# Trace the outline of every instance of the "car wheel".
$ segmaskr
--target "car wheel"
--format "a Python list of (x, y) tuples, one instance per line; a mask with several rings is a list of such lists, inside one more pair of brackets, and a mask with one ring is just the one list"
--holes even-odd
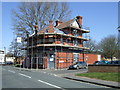
[(87, 66), (84, 68), (87, 69), (89, 67)]
[(78, 70), (79, 68), (80, 67), (75, 68)]

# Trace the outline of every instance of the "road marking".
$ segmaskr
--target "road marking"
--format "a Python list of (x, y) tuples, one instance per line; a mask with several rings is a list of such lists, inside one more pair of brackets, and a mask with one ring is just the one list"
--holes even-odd
[(7, 70), (10, 72), (15, 73), (15, 71)]
[(55, 74), (53, 75), (57, 77), (57, 75)]
[(40, 80), (38, 80), (39, 82), (52, 86), (56, 88), (61, 88), (61, 87), (54, 85), (44, 81)]
[(19, 74), (25, 77), (32, 78), (30, 76), (20, 73)]

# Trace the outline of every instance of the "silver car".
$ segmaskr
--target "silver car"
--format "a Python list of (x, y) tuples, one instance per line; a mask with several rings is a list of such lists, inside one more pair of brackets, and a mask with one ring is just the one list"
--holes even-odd
[(87, 66), (86, 62), (80, 61), (78, 62), (77, 62), (74, 64), (69, 66), (69, 69), (76, 69), (87, 68)]

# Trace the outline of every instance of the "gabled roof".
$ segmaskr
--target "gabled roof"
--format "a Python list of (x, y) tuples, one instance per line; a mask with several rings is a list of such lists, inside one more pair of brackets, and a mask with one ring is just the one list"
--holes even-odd
[(50, 31), (54, 32), (54, 26), (52, 25), (50, 25), (45, 28), (39, 31), (38, 34), (42, 33), (46, 33), (46, 32)]
[(67, 27), (69, 27), (74, 20), (75, 19), (72, 19), (68, 21), (60, 24), (59, 26), (56, 26), (56, 28), (61, 29)]
[(67, 28), (68, 27), (72, 27), (77, 29), (81, 29), (81, 26), (77, 18), (74, 18), (66, 22), (62, 23), (61, 24), (57, 26), (53, 26), (52, 22), (50, 25), (49, 23), (49, 26), (41, 30), (40, 29), (40, 33), (39, 31), (38, 34), (43, 33), (57, 33), (55, 30), (55, 28), (59, 29), (57, 31), (60, 29)]
[(50, 32), (55, 33), (59, 33), (64, 34), (64, 32), (59, 30), (59, 29), (53, 26), (54, 25), (50, 26), (49, 24), (49, 26), (43, 29), (39, 32), (38, 33), (38, 34), (43, 33), (49, 33)]

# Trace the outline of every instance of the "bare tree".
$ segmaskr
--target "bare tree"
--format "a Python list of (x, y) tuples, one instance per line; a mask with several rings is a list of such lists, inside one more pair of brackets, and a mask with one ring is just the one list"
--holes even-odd
[(14, 27), (13, 29), (17, 32), (21, 32), (25, 33), (27, 30), (29, 33), (33, 33), (34, 29), (34, 25), (38, 24), (38, 26), (39, 30), (40, 30), (46, 26), (47, 25), (48, 25), (49, 20), (57, 21), (56, 20), (58, 19), (62, 21), (66, 21), (68, 18), (69, 20), (69, 18), (71, 11), (70, 11), (68, 6), (67, 3), (63, 2), (65, 3), (61, 2), (22, 2), (20, 6), (17, 8), (19, 9), (13, 10), (13, 27)]
[[(68, 20), (70, 16), (71, 10), (69, 8), (68, 4), (64, 2), (22, 2), (18, 8), (13, 10), (12, 9), (13, 18), (12, 16), (13, 24), (13, 28), (15, 35), (15, 37), (18, 37), (19, 36), (23, 38), (23, 39), (27, 37), (29, 35), (27, 34), (32, 34), (34, 31), (34, 27), (37, 23), (38, 27), (39, 31), (40, 30), (48, 25), (50, 20), (54, 21), (53, 22), (59, 19), (59, 20), (64, 21)], [(13, 40), (12, 44), (11, 42), (11, 50), (13, 49), (15, 55), (17, 56), (19, 54), (17, 53), (20, 47), (24, 47), (22, 45), (26, 45), (25, 43), (21, 44), (21, 45), (17, 43), (16, 40)], [(16, 46), (17, 45), (19, 46)]]
[(91, 53), (95, 53), (99, 50), (98, 49), (96, 41), (91, 38), (90, 39), (90, 40), (83, 43), (83, 46), (89, 48), (88, 52)]
[(9, 54), (10, 52), (13, 56), (17, 57), (18, 56), (23, 56), (24, 53), (22, 52), (21, 47), (23, 48), (23, 45), (21, 43), (17, 43), (16, 39), (12, 41), (9, 48)]
[(113, 57), (115, 57), (118, 52), (117, 53), (118, 49), (117, 38), (115, 35), (109, 35), (111, 36), (107, 36), (106, 38), (103, 38), (99, 44), (100, 49), (102, 54), (105, 58), (111, 58), (112, 61)]

